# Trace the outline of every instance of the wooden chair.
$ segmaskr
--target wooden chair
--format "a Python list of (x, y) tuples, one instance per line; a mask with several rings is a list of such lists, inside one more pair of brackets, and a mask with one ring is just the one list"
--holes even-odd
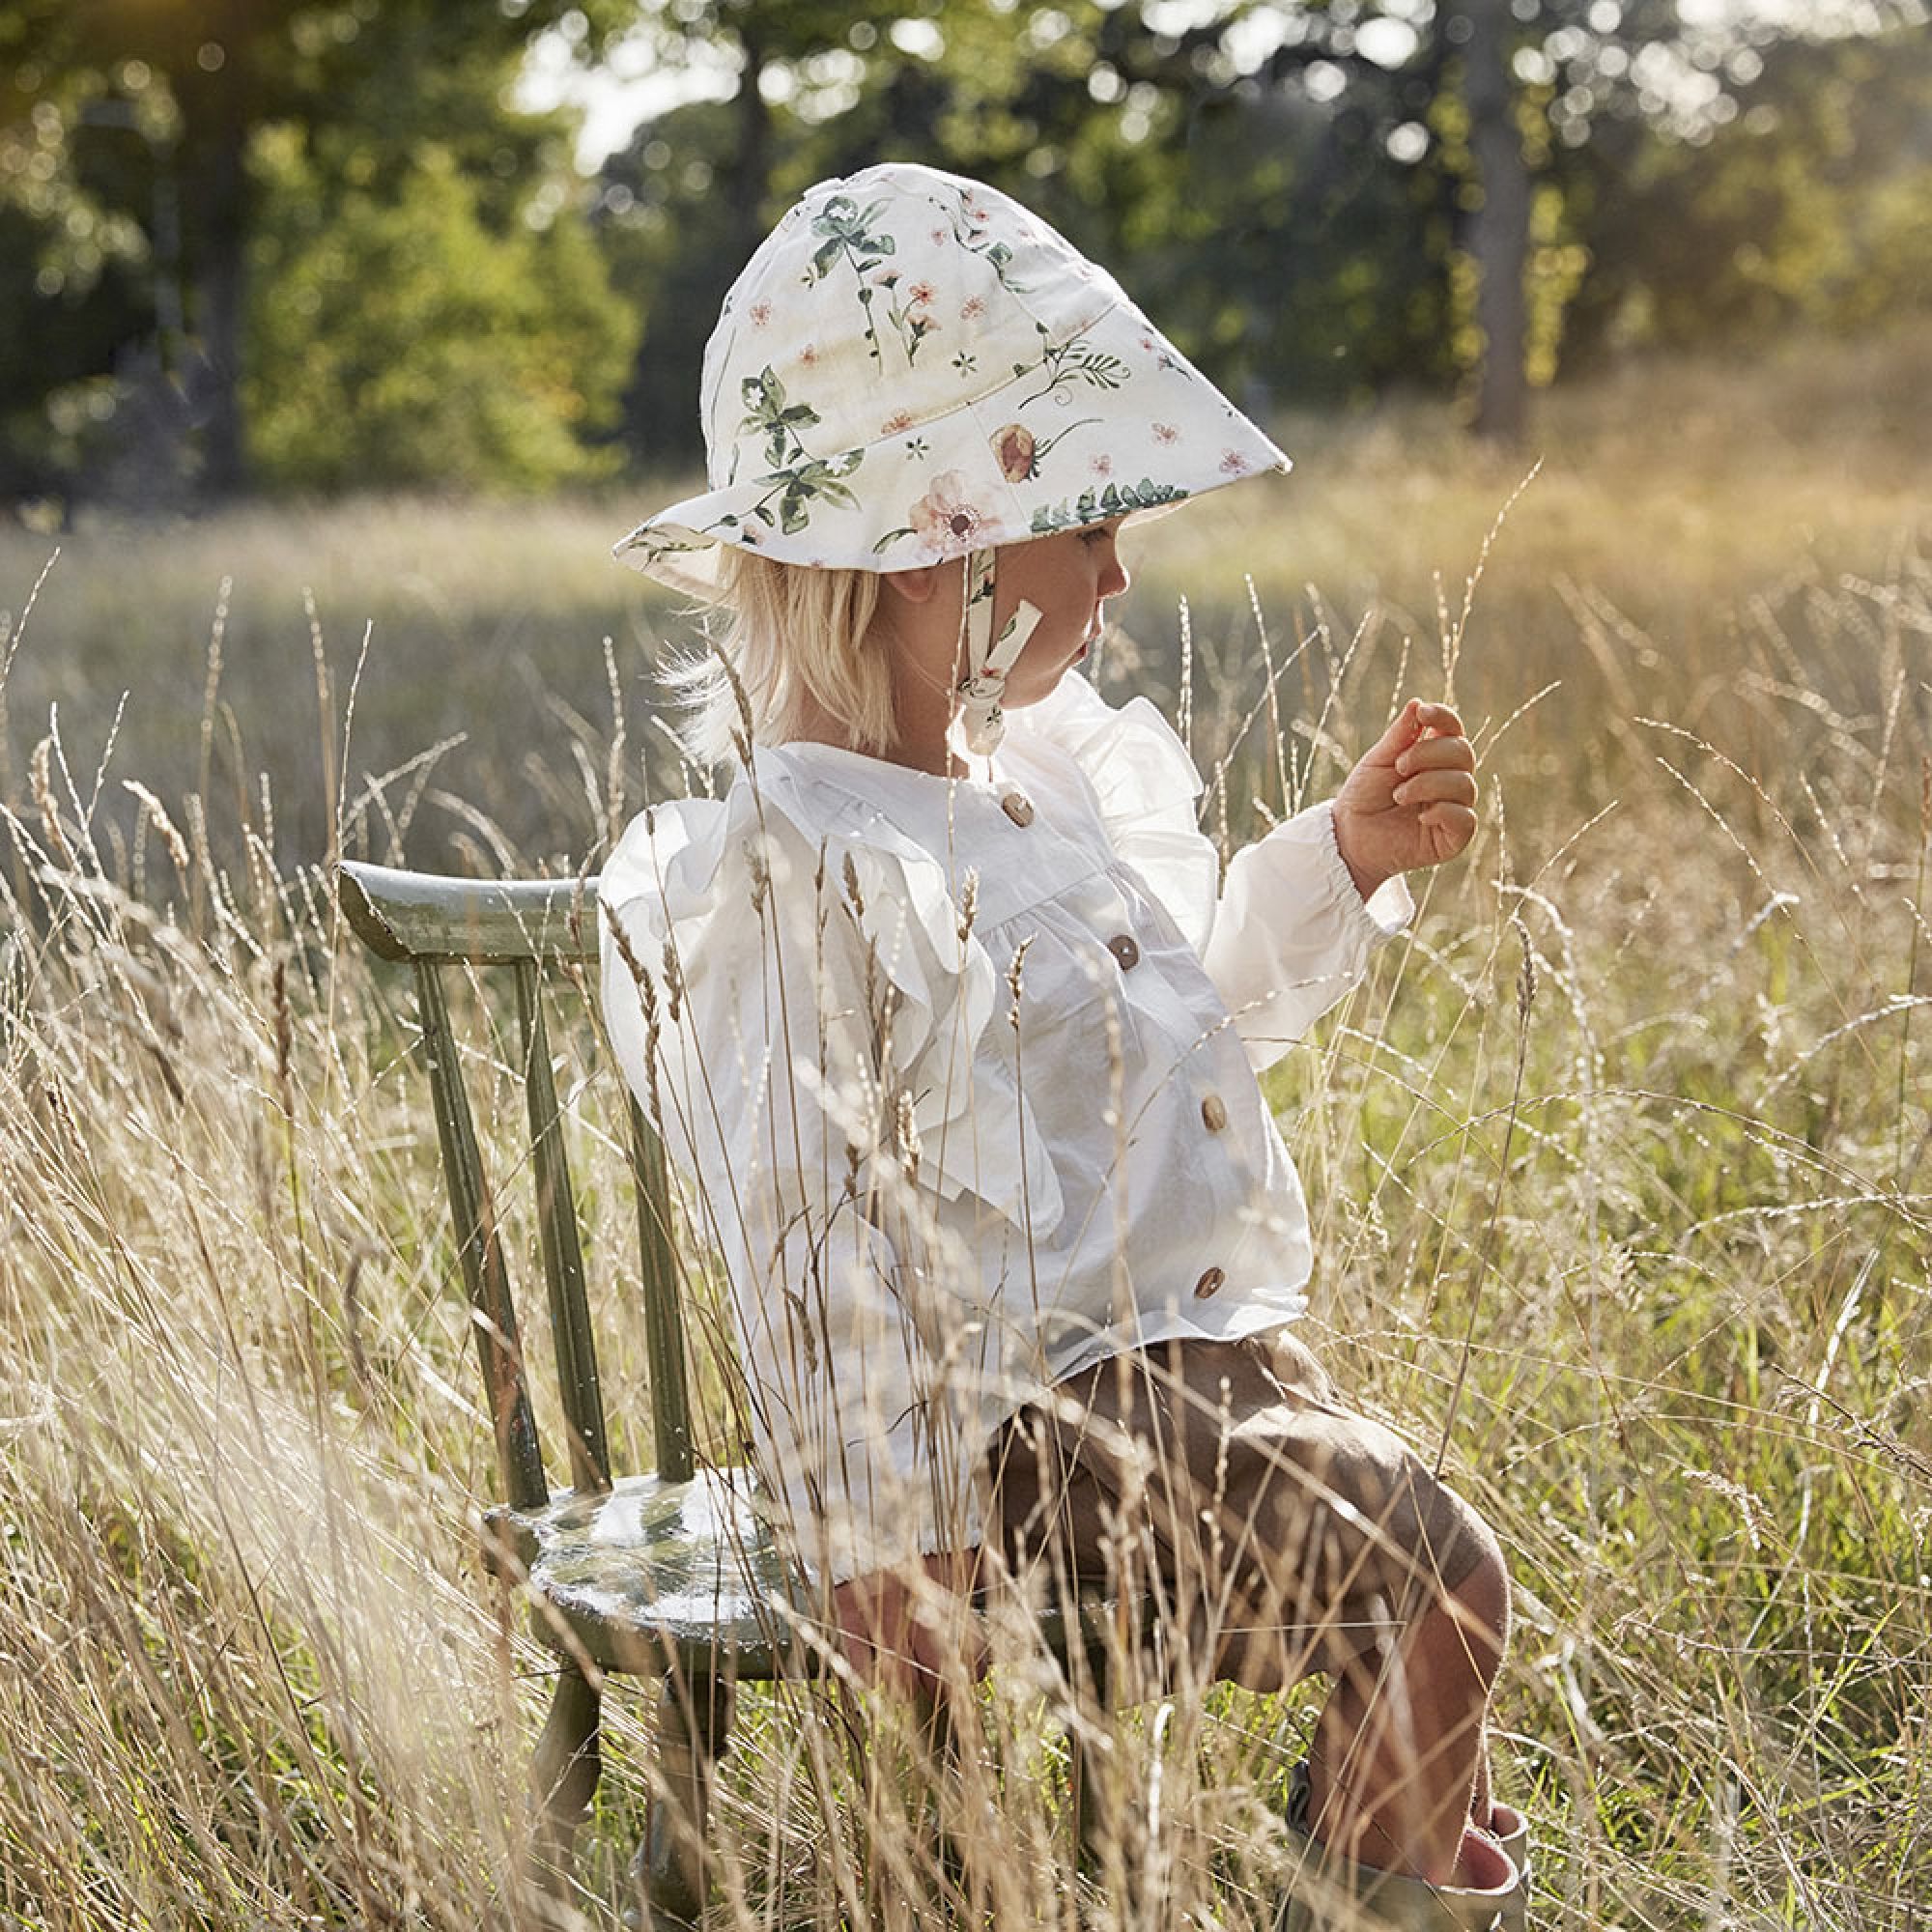
[[(562, 1662), (533, 1770), (539, 1872), (554, 1889), (567, 1883), (575, 1835), (600, 1774), (598, 1674), (615, 1671), (658, 1677), (658, 1788), (638, 1863), (655, 1922), (695, 1922), (701, 1909), (713, 1766), (727, 1747), (735, 1682), (770, 1680), (810, 1667), (811, 1653), (797, 1642), (808, 1586), (781, 1556), (754, 1507), (747, 1471), (696, 1469), (664, 1151), (635, 1101), (629, 1107), (656, 1470), (615, 1477), (608, 1443), (583, 1260), (552, 1066), (543, 990), (547, 969), (593, 965), (598, 952), (596, 885), (544, 880), (487, 885), (345, 862), (337, 888), (348, 923), (381, 958), (412, 966), (425, 1060), (460, 1261), (495, 1437), (502, 1502), (485, 1513), (485, 1564), (529, 1593), (535, 1632)], [(570, 1484), (553, 1491), (538, 1435), (519, 1321), (445, 993), (446, 971), (507, 966), (514, 979), (539, 1229)]]
[[(574, 1839), (600, 1776), (598, 1679), (607, 1671), (657, 1677), (657, 1771), (647, 1831), (634, 1868), (655, 1925), (695, 1924), (705, 1903), (709, 1804), (716, 1763), (728, 1747), (735, 1685), (813, 1672), (824, 1661), (809, 1583), (775, 1544), (747, 1469), (697, 1469), (665, 1151), (635, 1099), (628, 1104), (656, 1470), (616, 1476), (608, 1444), (584, 1264), (544, 1015), (547, 974), (594, 966), (600, 940), (594, 881), (473, 882), (344, 862), (338, 897), (350, 926), (381, 959), (411, 965), (458, 1252), (495, 1437), (502, 1502), (485, 1512), (482, 1552), (492, 1573), (528, 1593), (534, 1632), (562, 1661), (533, 1769), (537, 1876), (553, 1893), (568, 1887)], [(540, 1443), (522, 1333), (446, 997), (445, 973), (507, 967), (513, 977), (538, 1225), (570, 1485), (553, 1491)], [(1071, 1646), (1085, 1695), (1102, 1687), (1118, 1608), (1098, 1599), (1082, 1606)], [(1068, 1730), (1074, 1811), (1083, 1847), (1096, 1842), (1095, 1785), (1072, 1724)], [(1043, 1644), (1065, 1663), (1070, 1651), (1064, 1620), (1050, 1615), (1040, 1627)]]

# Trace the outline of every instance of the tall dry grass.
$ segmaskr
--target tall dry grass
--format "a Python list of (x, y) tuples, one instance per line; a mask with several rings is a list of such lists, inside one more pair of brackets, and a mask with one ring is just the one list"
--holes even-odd
[[(1231, 837), (1332, 781), (1398, 686), (1454, 686), (1479, 730), (1487, 803), (1476, 847), (1430, 886), (1422, 920), (1272, 1088), (1317, 1207), (1321, 1346), (1347, 1381), (1434, 1447), (1501, 1530), (1521, 1617), (1499, 1700), (1499, 1787), (1536, 1818), (1540, 1925), (1908, 1927), (1932, 1892), (1932, 1334), (1925, 898), (1932, 816), (1932, 568), (1898, 497), (1875, 489), (1837, 563), (1768, 532), (1697, 597), (1697, 564), (1651, 530), (1621, 575), (1557, 568), (1533, 518), (1548, 469), (1512, 512), (1463, 624), (1463, 578), (1514, 476), (1488, 477), (1435, 591), (1392, 596), (1366, 552), (1321, 571), (1321, 600), (1258, 571), (1259, 622), (1228, 573), (1293, 549), (1258, 526), (1148, 565), (1221, 588), (1194, 605), (1188, 652), (1112, 642), (1100, 677), (1185, 688), (1190, 728)], [(223, 696), (241, 674), (234, 596), (216, 679), (203, 629), (171, 690), (110, 668), (55, 587), (104, 566), (70, 552), (30, 616), (19, 550), (9, 552), (6, 698), (16, 753), (4, 785), (0, 1415), (0, 1913), (26, 1926), (271, 1927), (521, 1922), (522, 1778), (551, 1663), (476, 1569), (472, 1527), (491, 1469), (403, 987), (337, 929), (322, 862), (330, 842), (423, 854), (405, 810), (444, 810), (488, 865), (581, 860), (633, 799), (649, 722), (620, 683), (621, 781), (610, 709), (508, 704), (488, 684), (460, 701), (494, 729), (546, 741), (529, 835), (412, 772), (370, 793), (360, 736), (380, 668), (349, 699), (357, 637), (325, 616), (321, 677), (299, 605), (262, 618), (277, 657), (256, 672), (311, 742), (269, 786)], [(1129, 1823), (1098, 1886), (1072, 1871), (1052, 1687), (1012, 1637), (952, 1785), (894, 1773), (915, 1743), (826, 1692), (752, 1692), (720, 1804), (724, 1925), (914, 1924), (943, 1910), (933, 1805), (963, 1851), (952, 1905), (994, 1924), (1268, 1926), (1281, 1871), (1280, 1785), (1307, 1722), (1305, 1698), (1150, 1696), (1106, 1728), (1111, 1797)], [(572, 1156), (585, 1186), (612, 1411), (636, 1447), (648, 1433), (609, 1074), (582, 1091)], [(618, 1694), (581, 1903), (595, 1921), (614, 1912), (647, 1781), (649, 1703)], [(485, 1009), (472, 1021), (487, 1133), (507, 1142), (519, 1103)], [(569, 612), (551, 640), (605, 691), (596, 626)], [(134, 754), (171, 704), (185, 744), (174, 781)], [(527, 1203), (511, 1193), (512, 1259), (534, 1252)], [(407, 675), (456, 688), (456, 661), (441, 648)], [(103, 755), (122, 675), (132, 688), (121, 748)], [(1174, 621), (1144, 604), (1128, 631), (1158, 639)], [(299, 786), (320, 837), (290, 845)]]

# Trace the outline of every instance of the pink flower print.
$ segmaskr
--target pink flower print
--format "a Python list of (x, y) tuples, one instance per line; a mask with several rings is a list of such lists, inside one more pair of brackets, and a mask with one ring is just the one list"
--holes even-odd
[(992, 446), (1003, 474), (1010, 482), (1018, 483), (1032, 478), (1037, 471), (1036, 438), (1023, 426), (1016, 422), (1003, 427), (991, 438)]
[(1151, 425), (1154, 437), (1160, 443), (1171, 445), (1179, 440), (1179, 432), (1176, 426), (1166, 423), (1156, 422)]
[(930, 305), (936, 298), (936, 292), (931, 283), (923, 280), (914, 284), (908, 292), (908, 302), (914, 305), (923, 306)]
[(893, 436), (897, 435), (913, 427), (916, 418), (912, 412), (902, 410), (896, 412), (885, 420), (880, 429), (881, 436)]
[(815, 367), (820, 359), (820, 352), (815, 343), (807, 343), (799, 350), (798, 358), (801, 366), (808, 368)]
[(942, 227), (934, 227), (929, 234), (929, 241), (935, 244), (943, 244), (949, 238), (949, 231)]
[(1103, 478), (1111, 476), (1114, 469), (1113, 459), (1109, 455), (1099, 454), (1090, 459), (1090, 468), (1094, 474)]
[(762, 328), (769, 325), (773, 315), (773, 304), (767, 300), (761, 300), (753, 304), (748, 312), (753, 327)]
[(987, 305), (983, 298), (977, 296), (970, 298), (963, 303), (959, 312), (962, 320), (970, 322), (979, 320), (985, 315)]
[(957, 555), (974, 549), (980, 541), (990, 522), (989, 514), (969, 497), (963, 476), (955, 470), (934, 476), (926, 496), (910, 506), (910, 528), (944, 556)]
[(1250, 467), (1248, 459), (1236, 450), (1228, 449), (1223, 452), (1220, 465), (1221, 473), (1231, 476), (1239, 476), (1245, 474)]

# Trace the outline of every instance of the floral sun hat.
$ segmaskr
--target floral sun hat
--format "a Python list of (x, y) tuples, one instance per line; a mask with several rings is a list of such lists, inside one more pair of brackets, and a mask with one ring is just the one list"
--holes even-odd
[(963, 724), (969, 750), (989, 753), (1001, 737), (1000, 694), (1038, 614), (1023, 602), (996, 639), (990, 636), (997, 547), (1171, 504), (1259, 471), (1289, 469), (1289, 459), (1189, 364), (1107, 274), (1011, 199), (980, 184), (913, 164), (888, 163), (810, 188), (759, 246), (728, 293), (704, 356), (701, 402), (710, 489), (651, 518), (614, 547), (619, 558), (682, 591), (710, 595), (721, 543), (796, 565), (890, 572), (965, 558)]
[(614, 547), (620, 559), (686, 592), (709, 593), (721, 542), (805, 566), (903, 570), (1176, 501), (1259, 471), (1288, 469), (1289, 459), (1190, 365), (1106, 273), (1010, 198), (981, 185), (913, 164), (890, 163), (810, 187), (757, 249), (728, 294), (705, 355), (701, 402), (711, 488), (652, 517)]

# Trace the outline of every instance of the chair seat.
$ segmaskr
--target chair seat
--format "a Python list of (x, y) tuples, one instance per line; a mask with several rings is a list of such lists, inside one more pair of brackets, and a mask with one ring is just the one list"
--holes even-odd
[(761, 1681), (812, 1670), (815, 1647), (797, 1639), (812, 1626), (810, 1586), (797, 1565), (780, 1549), (756, 1502), (756, 1489), (748, 1469), (703, 1470), (688, 1483), (666, 1482), (652, 1475), (628, 1477), (604, 1492), (560, 1492), (540, 1509), (493, 1508), (484, 1516), (484, 1556), (492, 1571), (525, 1584), (532, 1595), (534, 1631), (550, 1647), (568, 1654), (579, 1648), (603, 1669), (659, 1675), (674, 1665), (699, 1678), (719, 1673)]

